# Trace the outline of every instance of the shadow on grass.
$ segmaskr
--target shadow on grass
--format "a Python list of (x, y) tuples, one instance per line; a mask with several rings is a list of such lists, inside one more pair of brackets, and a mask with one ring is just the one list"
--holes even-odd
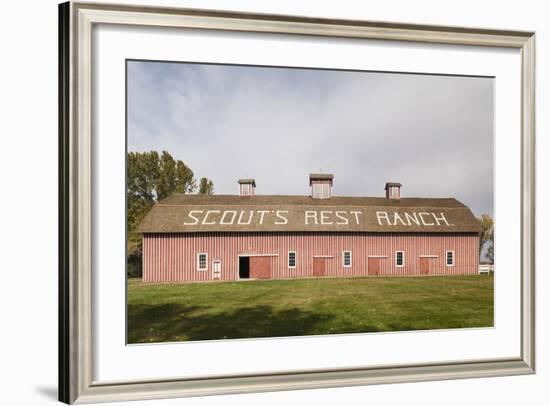
[(266, 305), (236, 308), (231, 311), (214, 313), (208, 313), (209, 306), (188, 306), (177, 304), (162, 304), (154, 305), (134, 304), (128, 306), (128, 343), (141, 343), (175, 341), (186, 341), (243, 338), (294, 336), (318, 334), (327, 334), (326, 323), (332, 319), (333, 315), (316, 312), (310, 312), (295, 308), (280, 310), (275, 310), (272, 306)]

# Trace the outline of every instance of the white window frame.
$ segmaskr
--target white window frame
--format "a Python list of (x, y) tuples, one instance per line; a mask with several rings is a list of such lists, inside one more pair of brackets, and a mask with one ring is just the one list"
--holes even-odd
[[(207, 271), (208, 269), (208, 253), (200, 252), (202, 253), (197, 253), (197, 270), (202, 272), (203, 271)], [(202, 255), (204, 255), (206, 259), (205, 260), (205, 267), (203, 268), (201, 268), (201, 264), (200, 257)]]
[[(395, 251), (395, 266), (400, 268), (405, 266), (405, 252), (403, 251)], [(402, 257), (402, 263), (400, 266), (398, 263), (398, 253), (401, 253)]]
[[(292, 269), (296, 268), (297, 260), (297, 256), (296, 251), (288, 251), (287, 258), (287, 264), (288, 268)], [(293, 254), (294, 254), (294, 266), (291, 266), (290, 263), (290, 255)]]
[[(351, 268), (352, 266), (352, 251), (350, 250), (346, 250), (342, 252), (342, 264), (344, 268)], [(349, 263), (347, 266), (346, 263), (346, 253), (349, 253)]]
[[(453, 250), (447, 250), (445, 256), (445, 258), (446, 266), (451, 267), (451, 266), (455, 266), (455, 251)], [(451, 253), (452, 255), (452, 262), (450, 265), (448, 262), (448, 254)]]

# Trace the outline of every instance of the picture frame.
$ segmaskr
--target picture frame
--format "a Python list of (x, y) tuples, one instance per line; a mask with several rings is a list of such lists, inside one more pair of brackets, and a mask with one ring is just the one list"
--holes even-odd
[[(59, 5), (59, 400), (66, 403), (98, 402), (317, 388), (467, 378), (531, 374), (535, 372), (535, 69), (535, 33), (528, 32), (432, 26), (379, 22), (340, 20), (188, 9), (69, 2)], [(521, 334), (519, 357), (479, 360), (471, 359), (445, 363), (405, 364), (292, 371), (255, 374), (221, 375), (205, 377), (98, 382), (94, 380), (93, 309), (93, 279), (92, 252), (94, 220), (91, 169), (94, 161), (92, 143), (94, 77), (91, 70), (94, 47), (92, 29), (101, 24), (114, 25), (203, 29), (226, 32), (235, 31), (246, 33), (273, 33), (351, 39), (364, 39), (517, 49), (521, 54), (521, 248)]]

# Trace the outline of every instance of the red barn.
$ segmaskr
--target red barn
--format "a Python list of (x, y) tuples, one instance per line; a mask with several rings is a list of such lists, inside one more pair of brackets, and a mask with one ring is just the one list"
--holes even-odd
[(239, 179), (239, 195), (201, 195), (175, 194), (156, 204), (144, 219), (137, 230), (143, 234), (143, 281), (148, 282), (187, 282), (217, 280), (298, 278), (330, 276), (350, 276), (453, 275), (474, 274), (478, 273), (480, 225), (469, 209), (455, 198), (401, 198), (400, 183), (386, 183), (386, 197), (332, 197), (333, 176), (328, 174), (311, 174), (310, 178), (311, 196), (275, 196), (254, 194), (256, 185), (253, 179)]

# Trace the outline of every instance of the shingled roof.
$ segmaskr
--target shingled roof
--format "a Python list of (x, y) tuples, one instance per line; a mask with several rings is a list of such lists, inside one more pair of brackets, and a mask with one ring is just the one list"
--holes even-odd
[(245, 197), (234, 195), (208, 195), (175, 194), (154, 205), (136, 231), (143, 233), (227, 232), (401, 232), (442, 232), (461, 233), (480, 232), (479, 222), (465, 205), (453, 198), (413, 198), (391, 199), (380, 197), (343, 197), (334, 196), (329, 199), (316, 199), (306, 196), (260, 195)]

